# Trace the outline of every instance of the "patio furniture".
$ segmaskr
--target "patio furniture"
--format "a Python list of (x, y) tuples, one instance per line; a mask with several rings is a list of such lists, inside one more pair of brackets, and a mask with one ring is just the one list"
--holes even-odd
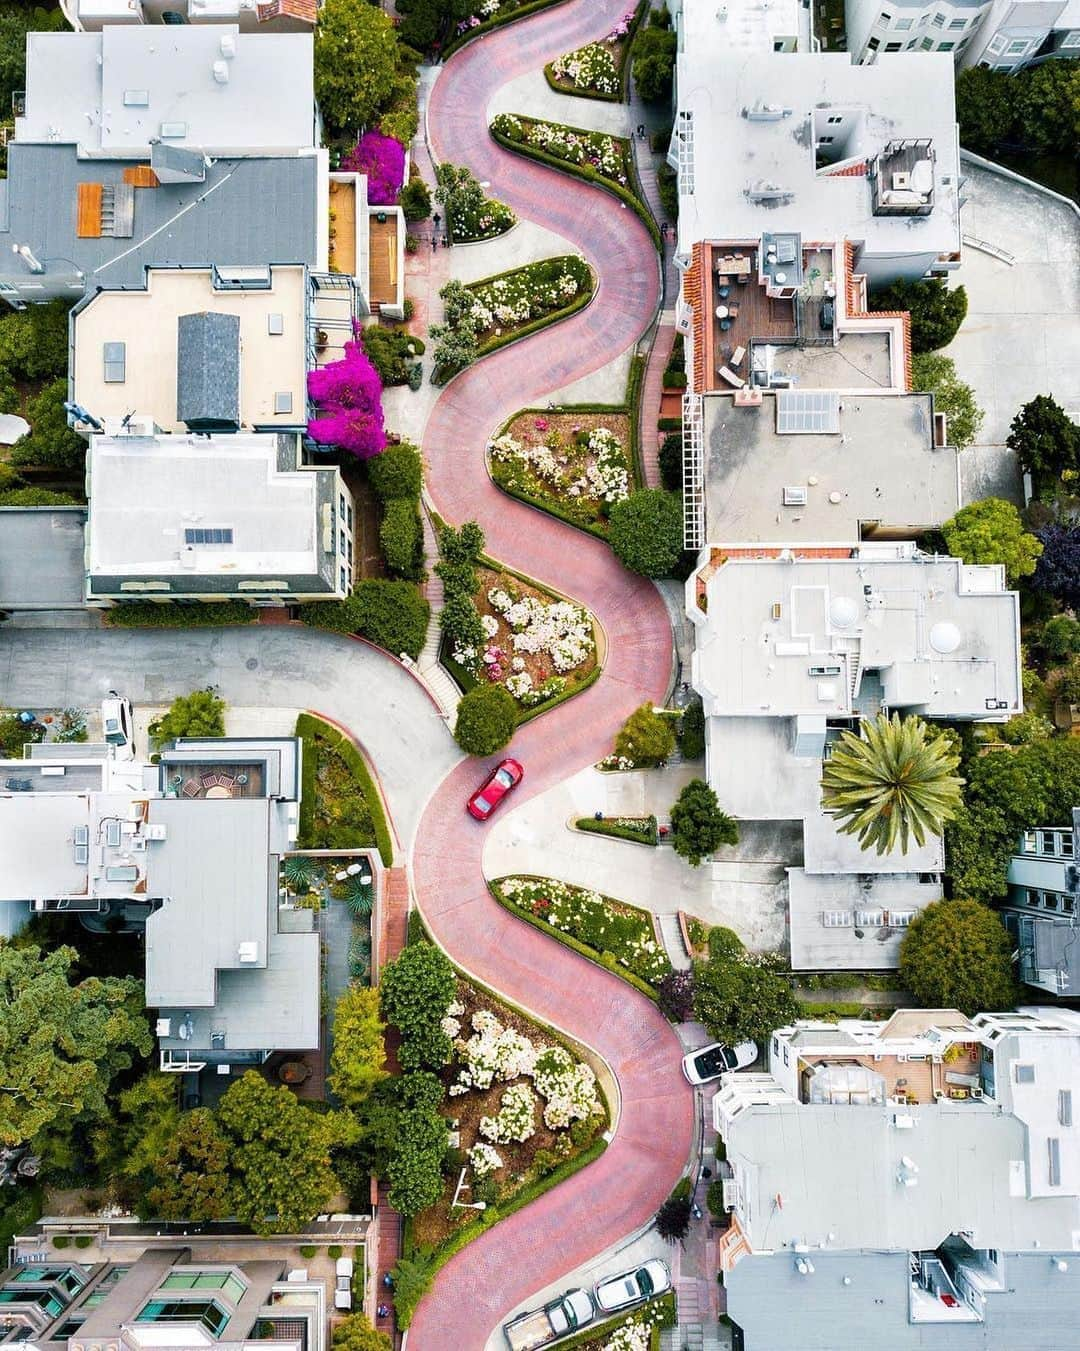
[(720, 327), (722, 331), (728, 331), (732, 326), (732, 321), (728, 318), (723, 318), (720, 322)]
[(727, 305), (721, 304), (716, 307), (715, 313), (717, 318), (721, 320), (725, 319), (728, 315), (729, 311)]
[(190, 799), (199, 797), (202, 790), (200, 783), (193, 779), (188, 779), (183, 786), (182, 793), (184, 797)]
[(5, 779), (5, 785), (8, 790), (12, 792), (23, 792), (32, 791), (32, 781), (28, 779), (12, 778)]
[(231, 791), (235, 785), (235, 779), (231, 776), (218, 771), (212, 771), (201, 776), (202, 787), (207, 790), (208, 796), (211, 789), (222, 787), (228, 789), (231, 797)]
[(213, 786), (206, 790), (206, 799), (228, 799), (232, 797), (232, 792), (231, 788), (219, 784)]
[(730, 292), (730, 288), (728, 284), (725, 284), (718, 287), (718, 294), (721, 299), (726, 299)]
[(744, 346), (740, 345), (733, 350), (728, 364), (733, 368), (740, 366), (746, 355), (746, 350)]
[(745, 384), (744, 380), (725, 365), (718, 370), (718, 376), (735, 389), (741, 389)]

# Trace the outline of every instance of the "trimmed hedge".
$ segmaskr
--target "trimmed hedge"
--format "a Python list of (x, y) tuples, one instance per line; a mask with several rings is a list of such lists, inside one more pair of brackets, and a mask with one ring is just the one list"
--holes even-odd
[(402, 497), (392, 499), (386, 503), (379, 533), (380, 547), (389, 570), (399, 576), (416, 582), (424, 577), (423, 533), (421, 520), (416, 500)]
[[(656, 249), (659, 253), (662, 247), (659, 229), (639, 191), (632, 192), (595, 171), (591, 166), (573, 164), (550, 154), (540, 148), (514, 141), (489, 128), (489, 134), (503, 148), (559, 170), (603, 189), (632, 208), (649, 231)], [(636, 187), (640, 190), (632, 154), (627, 158)]]
[(530, 0), (530, 2), (519, 6), (514, 10), (498, 13), (493, 17), (450, 41), (442, 51), (442, 57), (445, 61), (455, 52), (475, 39), (509, 23), (564, 2), (566, 0)]
[(295, 735), (303, 741), (302, 780), (302, 800), (300, 806), (299, 832), (301, 839), (310, 834), (313, 820), (317, 761), (316, 735), (324, 740), (345, 762), (367, 801), (376, 839), (376, 845), (384, 866), (391, 867), (393, 862), (393, 845), (381, 798), (363, 757), (351, 739), (335, 727), (310, 713), (301, 713), (297, 720)]
[(655, 1305), (662, 1305), (664, 1309), (663, 1319), (651, 1330), (650, 1349), (659, 1347), (660, 1328), (672, 1328), (677, 1326), (677, 1308), (674, 1292), (670, 1290), (662, 1295), (624, 1312), (602, 1323), (586, 1327), (572, 1337), (559, 1342), (560, 1351), (571, 1351), (610, 1336), (620, 1327), (635, 1320), (642, 1311)]
[(246, 602), (231, 600), (223, 602), (188, 605), (178, 605), (168, 602), (159, 604), (150, 602), (126, 603), (102, 611), (103, 622), (108, 626), (138, 628), (142, 627), (181, 628), (234, 626), (254, 623), (258, 612)]
[(659, 430), (667, 432), (682, 430), (682, 416), (675, 417), (665, 416), (658, 419), (657, 425)]
[(334, 632), (361, 635), (398, 658), (402, 652), (416, 661), (424, 645), (430, 614), (430, 605), (413, 583), (399, 579), (366, 579), (358, 583), (352, 595), (343, 601), (316, 602), (301, 606), (301, 619), (305, 624)]
[(649, 846), (656, 846), (658, 842), (658, 830), (656, 817), (641, 818), (652, 823), (647, 838), (645, 825), (640, 830), (620, 825), (606, 819), (580, 818), (575, 821), (575, 828), (583, 832), (594, 833)]

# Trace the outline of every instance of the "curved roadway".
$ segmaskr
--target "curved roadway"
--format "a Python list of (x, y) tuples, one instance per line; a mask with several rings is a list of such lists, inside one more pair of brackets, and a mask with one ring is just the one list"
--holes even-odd
[[(485, 530), (490, 554), (588, 605), (605, 629), (609, 645), (603, 675), (588, 691), (522, 729), (512, 744), (527, 773), (518, 798), (538, 792), (608, 753), (618, 724), (639, 704), (664, 700), (670, 675), (672, 633), (657, 589), (623, 569), (605, 544), (501, 494), (486, 476), (483, 444), (502, 419), (613, 360), (642, 334), (657, 306), (659, 281), (655, 250), (640, 220), (608, 194), (501, 149), (488, 136), (486, 106), (497, 87), (572, 48), (605, 35), (624, 12), (626, 0), (573, 0), (476, 41), (451, 59), (434, 85), (429, 105), (429, 132), (437, 158), (465, 164), (518, 213), (562, 235), (592, 263), (601, 279), (596, 300), (578, 316), (485, 359), (452, 381), (433, 409), (424, 436), (427, 486), (441, 515), (453, 523), (476, 518)], [(520, 1004), (598, 1050), (616, 1071), (621, 1095), (617, 1132), (602, 1158), (469, 1245), (443, 1268), (413, 1321), (408, 1341), (420, 1351), (481, 1347), (503, 1316), (528, 1296), (648, 1222), (679, 1176), (691, 1149), (692, 1096), (679, 1071), (679, 1040), (653, 1004), (621, 981), (512, 917), (488, 896), (481, 868), (485, 829), (468, 821), (462, 804), (486, 767), (467, 760), (441, 782), (422, 817), (413, 854), (413, 883), (425, 920), (459, 964)]]

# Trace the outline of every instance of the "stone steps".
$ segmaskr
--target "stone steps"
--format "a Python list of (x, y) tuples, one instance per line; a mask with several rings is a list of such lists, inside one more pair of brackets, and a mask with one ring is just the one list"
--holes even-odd
[(691, 961), (684, 943), (677, 915), (673, 914), (659, 914), (657, 918), (657, 925), (662, 943), (673, 967), (680, 970), (690, 969)]

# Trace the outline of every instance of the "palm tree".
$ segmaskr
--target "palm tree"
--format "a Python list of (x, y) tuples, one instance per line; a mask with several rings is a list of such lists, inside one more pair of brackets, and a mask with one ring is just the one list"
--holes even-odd
[(863, 720), (860, 735), (845, 731), (824, 768), (821, 782), (823, 811), (837, 819), (841, 833), (857, 834), (863, 850), (875, 847), (879, 855), (893, 851), (898, 843), (905, 854), (912, 836), (921, 847), (929, 836), (939, 835), (961, 805), (961, 790), (964, 780), (953, 773), (960, 761), (946, 732), (933, 733), (917, 715), (904, 718), (882, 712), (873, 721)]

